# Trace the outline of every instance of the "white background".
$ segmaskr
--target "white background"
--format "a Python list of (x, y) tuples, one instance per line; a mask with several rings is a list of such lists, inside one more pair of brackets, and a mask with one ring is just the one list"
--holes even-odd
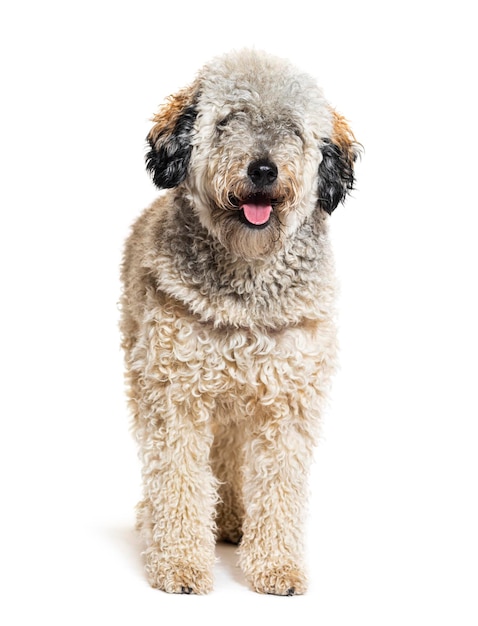
[[(223, 2), (5, 1), (0, 12), (1, 288), (1, 592), (1, 624), (157, 624), (180, 623), (367, 625), (478, 625), (477, 382), (477, 167), (476, 24), (471, 1), (331, 2)], [(170, 596), (147, 587), (133, 531), (133, 508), (140, 495), (139, 467), (124, 398), (117, 307), (121, 250), (131, 221), (158, 195), (144, 170), (144, 141), (152, 114), (164, 98), (193, 79), (197, 69), (213, 55), (248, 44), (287, 57), (317, 77), (330, 101), (347, 117), (366, 152), (357, 167), (357, 188), (350, 200), (330, 217), (341, 288), (340, 313), (341, 364), (314, 467), (308, 540), (311, 589), (303, 598), (262, 597), (247, 590), (232, 549), (219, 548), (215, 591), (207, 597)]]

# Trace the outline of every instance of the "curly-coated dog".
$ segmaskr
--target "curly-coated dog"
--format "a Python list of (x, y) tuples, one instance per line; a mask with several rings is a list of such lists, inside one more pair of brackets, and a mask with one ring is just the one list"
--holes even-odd
[(336, 358), (336, 335), (334, 325), (334, 272), (327, 231), (327, 218), (353, 187), (357, 144), (345, 120), (328, 104), (314, 80), (285, 61), (256, 51), (245, 50), (221, 56), (202, 69), (192, 84), (170, 98), (153, 119), (146, 165), (159, 189), (169, 189), (138, 218), (127, 241), (122, 268), (123, 289), (121, 322), (135, 432), (141, 453), (144, 496), (138, 507), (138, 525), (145, 543), (146, 570), (151, 585), (171, 593), (206, 593), (212, 589), (216, 539), (238, 543), (239, 563), (252, 588), (258, 592), (283, 595), (302, 594), (306, 588), (303, 542), (308, 473), (319, 423)]

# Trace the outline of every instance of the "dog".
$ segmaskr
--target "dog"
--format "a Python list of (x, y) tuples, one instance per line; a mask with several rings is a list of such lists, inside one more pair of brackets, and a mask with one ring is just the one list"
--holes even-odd
[(200, 70), (193, 83), (169, 98), (152, 120), (146, 164), (156, 186), (165, 191), (137, 220), (126, 242), (122, 266), (121, 328), (133, 425), (142, 461), (143, 498), (137, 508), (137, 525), (145, 544), (145, 568), (150, 585), (170, 593), (206, 594), (212, 590), (216, 540), (238, 543), (239, 563), (251, 589), (263, 594), (292, 595), (305, 593), (308, 581), (304, 561), (304, 528), (308, 471), (336, 360), (335, 285), (333, 262), (327, 231), (329, 216), (354, 187), (354, 164), (360, 148), (346, 120), (333, 109), (312, 77), (296, 69), (290, 62), (247, 48), (220, 56)]

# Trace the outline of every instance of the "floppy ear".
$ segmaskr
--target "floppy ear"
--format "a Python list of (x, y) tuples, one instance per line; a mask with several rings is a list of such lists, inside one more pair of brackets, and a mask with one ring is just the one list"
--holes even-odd
[(320, 206), (330, 214), (337, 207), (339, 203), (344, 201), (349, 191), (353, 190), (354, 182), (354, 163), (359, 153), (359, 147), (351, 130), (343, 117), (333, 111), (333, 130), (331, 139), (322, 139), (322, 149), (323, 158), (319, 166), (319, 178), (318, 201)]
[(192, 148), (190, 138), (197, 114), (195, 106), (195, 91), (193, 87), (189, 87), (170, 97), (153, 118), (154, 125), (147, 137), (147, 141), (151, 149), (146, 156), (146, 166), (151, 175), (156, 186), (160, 188), (171, 188), (176, 186), (184, 180), (186, 176)]

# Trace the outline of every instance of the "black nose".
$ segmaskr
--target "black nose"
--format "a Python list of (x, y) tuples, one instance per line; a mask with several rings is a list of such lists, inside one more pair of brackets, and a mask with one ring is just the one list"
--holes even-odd
[(251, 163), (248, 168), (248, 176), (256, 187), (264, 187), (272, 184), (277, 179), (278, 171), (276, 166), (273, 162), (266, 160), (258, 160)]

